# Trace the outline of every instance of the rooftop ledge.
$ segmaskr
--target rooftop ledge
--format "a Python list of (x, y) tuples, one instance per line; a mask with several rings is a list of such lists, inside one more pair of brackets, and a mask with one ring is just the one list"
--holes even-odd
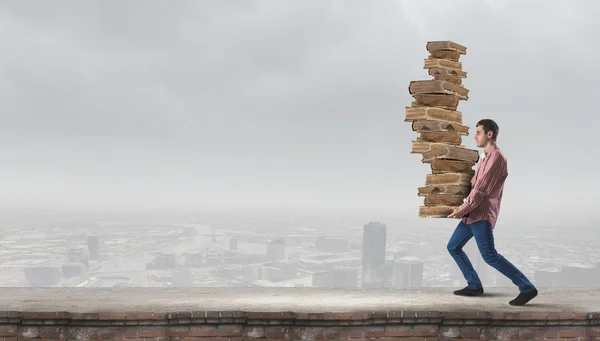
[(600, 288), (588, 288), (540, 289), (540, 294), (526, 306), (520, 307), (509, 306), (508, 302), (519, 294), (517, 288), (488, 288), (483, 296), (475, 297), (464, 297), (453, 295), (454, 288), (427, 288), (415, 290), (405, 289), (348, 289), (290, 288), (4, 288), (0, 289), (0, 310), (24, 312), (68, 312), (72, 313), (117, 312), (148, 312), (161, 313), (183, 311), (295, 312), (302, 313), (398, 311), (422, 311), (455, 312), (483, 311), (496, 312), (568, 312), (587, 313), (600, 311)]
[(485, 296), (469, 298), (453, 296), (451, 288), (430, 288), (419, 290), (360, 289), (346, 290), (326, 290), (313, 288), (173, 288), (1, 288), (0, 293), (0, 341), (114, 341), (118, 340), (139, 341), (404, 341), (531, 340), (573, 340), (600, 341), (600, 289), (545, 289), (527, 306), (513, 307), (507, 304), (518, 292), (514, 289), (490, 288)]

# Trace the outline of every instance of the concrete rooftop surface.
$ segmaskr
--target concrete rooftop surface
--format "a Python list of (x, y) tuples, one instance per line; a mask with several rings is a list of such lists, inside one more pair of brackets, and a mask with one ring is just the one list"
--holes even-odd
[(518, 311), (547, 312), (600, 312), (600, 288), (538, 289), (541, 293), (525, 307), (511, 307), (508, 302), (519, 294), (517, 288), (488, 288), (482, 297), (462, 297), (453, 295), (454, 288), (427, 288), (415, 290), (381, 289), (351, 289), (285, 288), (0, 288), (0, 311), (38, 312), (54, 312), (59, 311), (77, 313), (92, 312), (125, 312), (129, 311), (146, 312), (203, 311), (251, 311), (260, 312), (281, 311), (304, 312), (335, 312), (401, 310), (410, 311), (429, 311), (452, 312), (475, 311), (513, 312)]

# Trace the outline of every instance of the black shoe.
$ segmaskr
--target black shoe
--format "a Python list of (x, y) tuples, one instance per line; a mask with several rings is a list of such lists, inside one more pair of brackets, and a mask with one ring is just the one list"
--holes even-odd
[(538, 293), (537, 289), (534, 289), (534, 291), (527, 293), (521, 293), (513, 300), (509, 302), (510, 305), (517, 306), (521, 306), (527, 304), (527, 303), (538, 295)]
[(454, 292), (455, 295), (464, 296), (479, 296), (483, 294), (484, 292), (483, 288), (477, 290), (468, 288), (469, 287), (465, 287), (465, 288), (455, 291)]

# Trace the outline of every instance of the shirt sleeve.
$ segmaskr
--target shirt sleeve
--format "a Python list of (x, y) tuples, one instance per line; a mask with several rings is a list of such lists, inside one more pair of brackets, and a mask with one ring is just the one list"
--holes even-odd
[(499, 183), (507, 174), (507, 161), (497, 152), (492, 152), (485, 166), (481, 173), (477, 175), (478, 177), (474, 187), (465, 201), (459, 208), (460, 213), (467, 214), (480, 205), (483, 200), (497, 187)]

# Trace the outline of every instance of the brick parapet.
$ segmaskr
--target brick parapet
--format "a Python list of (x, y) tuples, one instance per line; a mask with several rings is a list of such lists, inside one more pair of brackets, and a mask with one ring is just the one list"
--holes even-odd
[(56, 312), (0, 312), (0, 341), (41, 340), (119, 340), (228, 341), (323, 340), (384, 341), (407, 340), (417, 341), (466, 340), (579, 340), (600, 341), (600, 314), (596, 312), (589, 313), (573, 312), (568, 313), (494, 312), (383, 311), (377, 312), (331, 312), (319, 313), (285, 312), (204, 311), (152, 312), (110, 312), (88, 313)]

